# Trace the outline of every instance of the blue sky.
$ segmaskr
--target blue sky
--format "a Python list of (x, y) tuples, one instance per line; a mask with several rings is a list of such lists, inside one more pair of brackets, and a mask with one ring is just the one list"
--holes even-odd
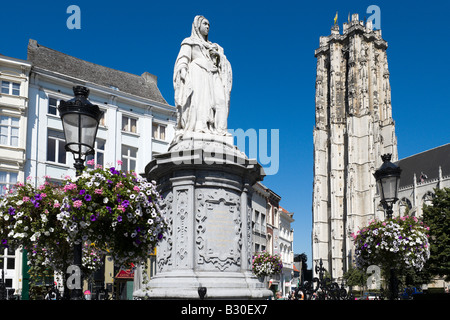
[[(371, 16), (366, 11), (369, 4), (380, 7), (382, 36), (388, 43), (388, 59), (392, 92), (392, 104), (398, 142), (399, 157), (403, 158), (450, 142), (450, 87), (449, 83), (450, 67), (448, 61), (450, 49), (449, 1), (333, 1), (325, 0), (308, 2), (283, 0), (273, 1), (120, 1), (45, 1), (7, 2), (1, 5), (2, 36), (0, 54), (26, 60), (26, 48), (30, 38), (45, 46), (94, 63), (140, 75), (146, 71), (158, 76), (158, 85), (167, 102), (173, 105), (172, 71), (181, 41), (190, 34), (192, 21), (195, 15), (202, 14), (211, 22), (210, 39), (223, 47), (233, 69), (233, 86), (228, 127), (234, 129), (279, 130), (279, 169), (277, 174), (266, 177), (263, 183), (282, 197), (281, 206), (294, 213), (294, 253), (307, 253), (310, 268), (311, 254), (311, 212), (313, 169), (313, 145), (315, 77), (316, 62), (313, 51), (319, 46), (319, 37), (329, 35), (336, 11), (340, 27), (350, 13), (359, 13), (361, 19)], [(66, 27), (67, 7), (74, 4), (81, 8), (81, 30), (70, 30)]]

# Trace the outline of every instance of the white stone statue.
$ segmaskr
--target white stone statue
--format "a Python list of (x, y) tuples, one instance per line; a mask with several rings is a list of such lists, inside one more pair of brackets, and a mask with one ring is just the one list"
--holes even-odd
[(175, 93), (175, 102), (178, 112), (178, 122), (175, 140), (179, 140), (184, 135), (189, 132), (197, 132), (224, 136), (228, 136), (227, 123), (232, 82), (232, 73), (231, 66), (225, 55), (222, 47), (208, 40), (209, 22), (205, 17), (199, 15), (194, 18), (191, 36), (183, 40), (175, 65), (173, 78)]

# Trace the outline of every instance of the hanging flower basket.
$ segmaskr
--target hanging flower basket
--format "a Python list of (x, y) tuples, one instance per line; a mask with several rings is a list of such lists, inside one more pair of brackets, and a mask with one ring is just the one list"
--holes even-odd
[(15, 249), (21, 247), (28, 250), (29, 263), (46, 267), (51, 267), (56, 270), (61, 270), (62, 266), (69, 258), (67, 254), (68, 246), (66, 240), (66, 235), (61, 229), (57, 221), (56, 216), (59, 211), (58, 205), (63, 196), (63, 190), (48, 182), (47, 176), (44, 183), (36, 188), (28, 183), (18, 183), (3, 196), (0, 202), (0, 235), (1, 245)]
[(281, 273), (283, 266), (280, 256), (276, 255), (271, 255), (267, 252), (263, 252), (253, 256), (252, 267), (252, 271), (255, 276), (259, 277), (263, 277), (267, 276)]
[(75, 179), (66, 181), (64, 188), (65, 194), (57, 218), (62, 224), (63, 229), (67, 232), (69, 238), (75, 243), (86, 242), (95, 244), (95, 248), (111, 255), (116, 263), (121, 264), (128, 262), (145, 262), (163, 236), (168, 224), (161, 213), (159, 205), (161, 198), (156, 189), (156, 184), (139, 177), (134, 173), (124, 172), (113, 167), (104, 169), (99, 167), (95, 169), (88, 169)]
[(46, 176), (45, 183), (35, 188), (29, 183), (19, 183), (0, 200), (0, 247), (27, 248), (29, 265), (52, 269), (58, 271), (64, 271), (67, 266), (73, 263), (73, 243), (83, 243), (83, 268), (88, 272), (98, 268), (106, 255), (111, 255), (117, 264), (145, 262), (163, 235), (167, 227), (166, 219), (162, 216), (159, 204), (161, 199), (156, 189), (155, 183), (149, 182), (133, 173), (123, 172), (114, 168), (103, 169), (99, 167), (95, 169), (87, 169), (77, 178), (66, 177), (63, 186), (52, 185)]
[(366, 268), (371, 265), (388, 266), (393, 266), (397, 268), (413, 268), (420, 271), (430, 256), (430, 252), (427, 231), (430, 229), (415, 217), (404, 216), (390, 219), (386, 221), (377, 221), (373, 220), (368, 226), (359, 230), (356, 234), (352, 234), (355, 246), (356, 263), (359, 268)]

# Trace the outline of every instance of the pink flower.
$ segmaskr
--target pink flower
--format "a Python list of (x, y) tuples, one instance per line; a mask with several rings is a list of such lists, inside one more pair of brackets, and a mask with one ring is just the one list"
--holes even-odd
[(55, 202), (53, 205), (54, 209), (55, 208), (61, 207), (60, 206), (59, 202)]
[(140, 190), (141, 189), (137, 186), (135, 186), (134, 185), (133, 190), (139, 192)]
[(125, 208), (123, 206), (119, 205), (117, 209), (123, 211), (121, 212), (125, 212)]
[(41, 185), (37, 188), (40, 190), (43, 190), (45, 187), (45, 185)]
[(64, 189), (65, 192), (70, 191), (68, 190), (73, 190), (77, 188), (76, 184), (72, 183), (65, 185), (63, 189)]
[(80, 200), (76, 200), (75, 202), (74, 200), (73, 206), (77, 208), (81, 207), (82, 203), (82, 201)]
[(103, 192), (103, 190), (101, 189), (95, 189), (94, 193), (97, 194), (102, 194)]
[(95, 160), (93, 159), (89, 160), (87, 162), (88, 165), (95, 165)]
[(25, 196), (24, 196), (22, 200), (24, 201), (22, 202), (27, 202), (31, 199), (29, 197)]
[(116, 162), (120, 165), (122, 165), (124, 163), (120, 160), (119, 160)]
[(42, 193), (39, 195), (43, 198), (47, 197), (47, 194), (46, 193)]

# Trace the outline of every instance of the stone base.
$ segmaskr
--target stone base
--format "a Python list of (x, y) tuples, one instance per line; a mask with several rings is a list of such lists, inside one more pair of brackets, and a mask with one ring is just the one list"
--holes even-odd
[(222, 272), (195, 272), (191, 271), (176, 271), (158, 274), (151, 280), (148, 286), (133, 293), (135, 297), (150, 299), (188, 299), (192, 300), (196, 299), (200, 299), (198, 291), (199, 287), (206, 287), (206, 292), (205, 299), (221, 300), (225, 299), (230, 300), (247, 300), (268, 299), (274, 295), (271, 291), (265, 288), (263, 283), (250, 273)]
[(147, 165), (145, 174), (148, 180), (155, 180), (164, 199), (162, 209), (169, 223), (169, 227), (157, 249), (157, 273), (148, 284), (135, 292), (134, 297), (147, 297), (153, 299), (199, 299), (198, 288), (203, 286), (207, 288), (206, 299), (266, 299), (272, 296), (272, 292), (266, 288), (251, 272), (252, 252), (251, 208), (252, 186), (263, 179), (264, 172), (256, 160), (248, 158), (231, 143), (230, 137), (215, 136), (196, 133), (190, 137), (184, 136), (165, 153), (156, 156), (154, 160)]

